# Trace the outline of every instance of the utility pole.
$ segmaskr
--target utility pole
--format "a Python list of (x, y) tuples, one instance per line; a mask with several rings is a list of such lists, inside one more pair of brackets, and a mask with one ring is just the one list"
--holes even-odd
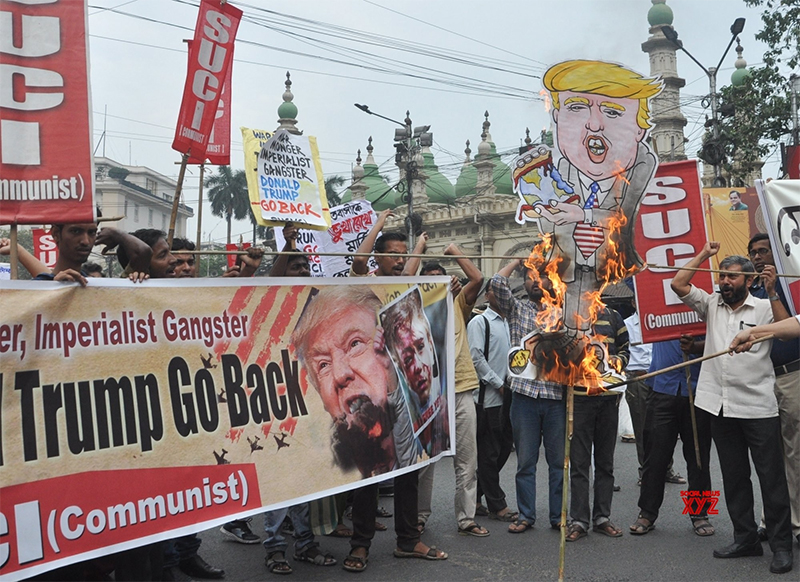
[(662, 26), (661, 30), (665, 37), (681, 50), (704, 71), (709, 80), (710, 94), (708, 98), (710, 105), (712, 117), (711, 123), (712, 127), (712, 140), (706, 143), (703, 149), (703, 159), (714, 166), (715, 177), (712, 186), (719, 187), (726, 187), (726, 182), (722, 175), (722, 164), (725, 159), (724, 150), (721, 143), (721, 133), (719, 125), (718, 108), (718, 96), (716, 88), (717, 78), (717, 73), (729, 51), (734, 41), (744, 28), (745, 24), (745, 18), (737, 18), (730, 28), (731, 38), (717, 66), (705, 68), (689, 51), (684, 48), (682, 41), (678, 39), (678, 34), (672, 26)]
[(394, 140), (396, 151), (395, 160), (398, 166), (404, 170), (407, 208), (407, 223), (406, 223), (408, 243), (409, 248), (413, 248), (415, 244), (415, 236), (413, 220), (413, 184), (418, 175), (418, 170), (415, 157), (423, 147), (433, 145), (433, 134), (429, 132), (430, 125), (416, 127), (412, 129), (412, 122), (409, 111), (406, 112), (406, 117), (403, 123), (371, 111), (368, 106), (355, 103), (355, 107), (368, 114), (376, 116), (401, 126), (403, 129), (396, 129)]

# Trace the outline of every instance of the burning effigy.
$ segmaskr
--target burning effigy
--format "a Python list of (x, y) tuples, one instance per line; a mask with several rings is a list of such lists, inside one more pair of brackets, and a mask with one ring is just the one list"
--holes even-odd
[(633, 225), (647, 187), (657, 168), (657, 159), (645, 139), (651, 126), (649, 101), (662, 90), (662, 80), (645, 76), (618, 64), (588, 60), (571, 60), (554, 65), (544, 74), (543, 83), (550, 103), (556, 149), (537, 143), (514, 161), (512, 178), (515, 192), (520, 198), (516, 217), (518, 224), (535, 223), (543, 237), (526, 262), (529, 275), (539, 281), (545, 293), (537, 320), (538, 328), (522, 340), (509, 356), (510, 369), (514, 375), (552, 380), (564, 384), (585, 386), (591, 394), (602, 391), (625, 379), (599, 337), (591, 335), (592, 325), (603, 306), (601, 295), (604, 288), (638, 272), (645, 264), (634, 248)]

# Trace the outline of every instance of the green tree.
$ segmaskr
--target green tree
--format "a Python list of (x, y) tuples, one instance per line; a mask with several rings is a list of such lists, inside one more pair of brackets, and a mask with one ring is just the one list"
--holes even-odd
[(789, 72), (797, 67), (800, 62), (800, 0), (743, 0), (747, 6), (763, 8), (761, 15), (762, 27), (755, 37), (766, 44), (768, 48), (763, 56), (763, 65), (750, 68), (750, 74), (739, 87), (727, 86), (720, 90), (722, 109), (735, 112), (722, 121), (723, 140), (722, 145), (728, 158), (726, 169), (730, 172), (734, 183), (746, 174), (754, 161), (763, 157), (775, 148), (778, 142), (789, 133), (791, 125), (790, 85)]
[(334, 175), (325, 179), (324, 186), (326, 193), (329, 207), (334, 207), (341, 204), (341, 197), (339, 193), (340, 188), (345, 185), (346, 179), (340, 175)]
[(206, 178), (205, 183), (211, 208), (211, 213), (216, 216), (225, 218), (227, 223), (227, 243), (231, 242), (232, 219), (241, 220), (251, 214), (245, 170), (233, 170), (228, 166), (219, 166), (217, 174)]

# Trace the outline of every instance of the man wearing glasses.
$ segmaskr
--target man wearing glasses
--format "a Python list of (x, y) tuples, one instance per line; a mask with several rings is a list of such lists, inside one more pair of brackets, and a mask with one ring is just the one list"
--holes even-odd
[[(800, 384), (800, 339), (795, 338), (790, 340), (773, 342), (773, 346), (770, 354), (776, 377), (774, 389), (778, 404), (787, 482), (790, 494), (792, 533), (800, 542), (800, 392), (797, 388)], [(749, 289), (753, 296), (771, 300), (774, 309), (784, 312), (785, 318), (790, 316), (783, 287), (778, 285), (773, 255), (768, 235), (764, 233), (758, 233), (748, 242), (748, 254), (756, 270), (760, 274)], [(758, 535), (762, 540), (766, 540), (766, 531), (762, 517)]]

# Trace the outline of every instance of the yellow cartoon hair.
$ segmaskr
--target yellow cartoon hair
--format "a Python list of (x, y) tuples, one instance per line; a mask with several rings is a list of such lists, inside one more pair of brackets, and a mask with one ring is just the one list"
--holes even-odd
[(643, 129), (650, 129), (650, 114), (648, 99), (658, 94), (662, 89), (663, 84), (660, 78), (644, 77), (637, 73), (620, 65), (600, 61), (584, 60), (572, 60), (557, 64), (548, 69), (543, 78), (544, 87), (550, 92), (554, 108), (560, 109), (559, 92), (566, 91), (603, 95), (614, 98), (630, 98), (639, 100), (639, 109), (637, 115), (637, 124)]

